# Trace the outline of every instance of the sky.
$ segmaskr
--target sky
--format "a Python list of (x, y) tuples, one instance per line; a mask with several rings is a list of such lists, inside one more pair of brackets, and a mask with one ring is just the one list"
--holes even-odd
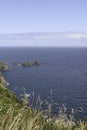
[[(50, 32), (70, 32), (70, 34), (74, 31), (76, 36), (79, 33), (83, 33), (82, 35), (87, 32), (87, 0), (0, 0), (0, 34), (16, 34), (21, 33), (19, 34), (38, 32), (45, 32), (43, 33)], [(4, 42), (1, 37), (0, 35), (0, 45), (1, 47), (2, 43), (4, 46), (7, 45), (21, 45), (21, 40), (22, 40), (21, 38), (20, 43), (17, 35), (15, 42), (14, 39), (12, 44), (12, 39), (6, 41), (4, 38)], [(47, 42), (45, 41), (41, 41), (41, 37), (39, 41), (40, 42), (39, 45), (43, 42), (42, 45), (45, 44), (47, 45)], [(28, 42), (29, 38), (27, 39), (26, 40), (25, 45), (30, 45), (30, 42)], [(53, 41), (56, 41), (56, 46), (58, 41), (64, 40), (62, 38), (59, 40), (57, 37), (57, 39)], [(81, 40), (84, 39), (82, 40), (87, 41), (83, 37), (79, 42), (83, 42)], [(46, 39), (48, 41), (50, 41), (50, 38)], [(22, 41), (23, 42), (22, 44), (24, 44), (24, 41)], [(34, 41), (32, 41), (32, 45)], [(66, 45), (65, 42), (64, 45)], [(75, 41), (75, 36), (74, 39)]]

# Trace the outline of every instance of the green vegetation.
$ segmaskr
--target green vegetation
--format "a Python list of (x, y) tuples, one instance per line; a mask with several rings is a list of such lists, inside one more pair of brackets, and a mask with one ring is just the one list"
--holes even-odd
[(6, 80), (2, 77), (4, 76), (0, 76), (0, 85), (4, 85), (2, 86), (5, 88), (4, 86), (8, 85), (7, 84)]
[(28, 130), (28, 126), (30, 129), (30, 127), (34, 127), (33, 125), (37, 126), (36, 125), (37, 123), (40, 127), (41, 124), (40, 123), (44, 121), (41, 115), (42, 114), (28, 107), (27, 106), (25, 101), (21, 101), (16, 98), (11, 92), (3, 87), (3, 85), (0, 85), (0, 130)]
[(0, 85), (0, 130), (87, 130), (87, 123), (85, 122), (81, 122), (75, 123), (74, 117), (73, 114), (73, 110), (69, 118), (67, 116), (66, 112), (66, 108), (64, 107), (60, 109), (58, 117), (51, 118), (50, 115), (50, 106), (49, 109), (47, 110), (48, 114), (48, 116), (47, 120), (44, 116), (43, 111), (38, 111), (34, 110), (26, 105), (26, 100), (22, 100), (22, 101), (17, 98), (16, 97), (15, 95), (10, 92), (10, 91), (6, 89), (2, 83)]

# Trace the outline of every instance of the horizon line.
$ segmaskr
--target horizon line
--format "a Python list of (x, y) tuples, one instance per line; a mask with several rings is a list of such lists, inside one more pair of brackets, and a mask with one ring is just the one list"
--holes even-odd
[(18, 48), (16, 47), (24, 48), (22, 47), (27, 48), (25, 47), (32, 48), (87, 48), (87, 46), (0, 46), (0, 48), (9, 48), (7, 47), (14, 48), (12, 47)]
[(0, 34), (22, 34), (35, 33), (87, 33), (87, 31), (56, 31), (48, 32), (50, 31), (44, 32), (45, 31), (40, 32), (42, 31), (38, 32), (40, 31), (37, 31), (33, 32), (0, 32)]

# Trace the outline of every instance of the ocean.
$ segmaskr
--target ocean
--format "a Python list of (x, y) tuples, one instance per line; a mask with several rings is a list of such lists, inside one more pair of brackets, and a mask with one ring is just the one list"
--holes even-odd
[[(23, 98), (23, 94), (25, 93), (29, 94), (29, 98), (30, 104), (31, 106), (36, 107), (35, 101), (36, 102), (38, 101), (38, 97), (40, 97), (39, 101), (40, 100), (47, 103), (48, 102), (53, 104), (53, 115), (57, 114), (58, 109), (64, 104), (66, 107), (69, 114), (71, 110), (74, 107), (76, 119), (77, 118), (86, 118), (87, 116), (87, 48), (68, 48), (42, 47), (38, 47), (34, 48), (30, 47), (1, 47), (0, 50), (0, 61), (3, 61), (7, 63), (11, 68), (11, 70), (6, 72), (2, 72), (2, 73), (6, 80), (10, 83), (8, 87), (7, 88), (13, 92), (18, 98)], [(18, 66), (14, 66), (13, 63), (18, 62), (16, 63), (21, 63), (25, 61), (35, 61), (37, 60), (39, 61), (43, 64), (40, 66), (26, 67)], [(43, 108), (45, 108), (47, 104), (43, 103)]]

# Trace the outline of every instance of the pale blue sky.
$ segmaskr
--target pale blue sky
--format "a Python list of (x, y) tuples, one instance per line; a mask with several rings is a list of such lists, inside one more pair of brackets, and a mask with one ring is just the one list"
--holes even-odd
[[(0, 34), (5, 33), (19, 33), (36, 32), (81, 32), (87, 32), (87, 0), (0, 0)], [(21, 42), (18, 41), (17, 37), (15, 42), (12, 38), (13, 41), (6, 41), (6, 39), (2, 40), (1, 35), (0, 37), (0, 44), (1, 46), (3, 42), (3, 45), (21, 45)], [(30, 42), (26, 38), (25, 41), (27, 40), (28, 41), (24, 44), (26, 45), (30, 45)], [(46, 44), (47, 46), (47, 42), (43, 41), (44, 43), (41, 44), (42, 41), (39, 40), (40, 44), (42, 45)], [(56, 39), (57, 42), (59, 39)], [(33, 40), (32, 43), (33, 45)], [(55, 44), (58, 45), (57, 43)], [(24, 42), (23, 40), (22, 42)], [(17, 44), (16, 42), (17, 41)], [(38, 41), (37, 42), (38, 44)], [(52, 46), (52, 43), (51, 44)], [(64, 44), (65, 46), (65, 43)]]
[(9, 33), (28, 32), (51, 32), (72, 31), (87, 31), (87, 0), (0, 0), (0, 33)]

